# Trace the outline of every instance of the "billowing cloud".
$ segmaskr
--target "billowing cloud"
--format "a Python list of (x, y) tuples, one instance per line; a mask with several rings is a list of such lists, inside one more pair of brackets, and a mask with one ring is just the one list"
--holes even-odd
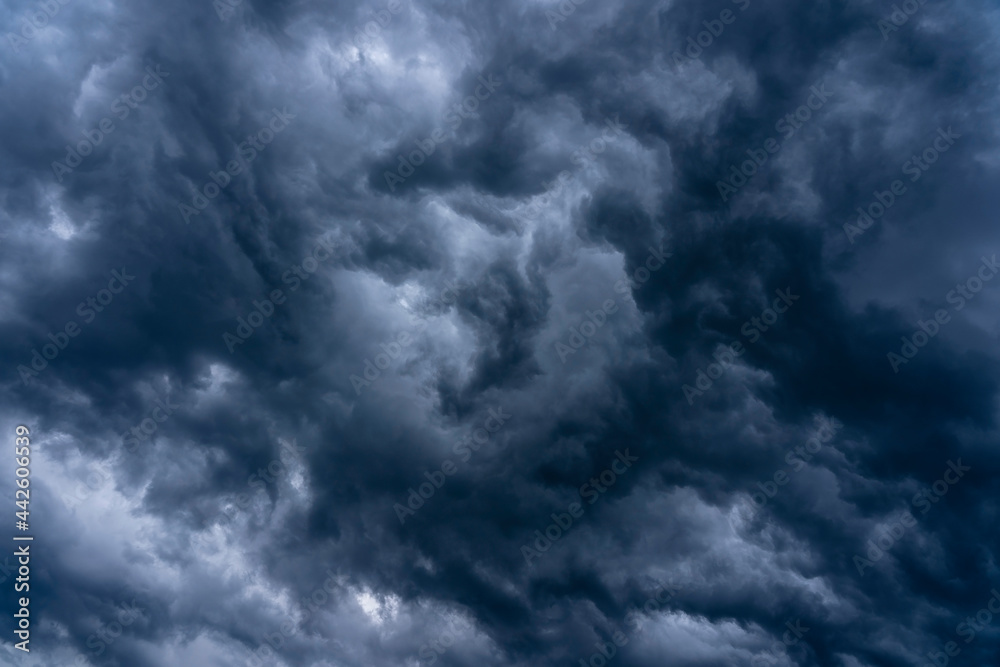
[[(625, 2), (555, 1), (475, 4), (388, 0), (351, 4), (238, 0), (127, 5), (54, 1), (8, 4), (0, 75), (0, 355), (5, 367), (0, 424), (13, 448), (18, 424), (30, 430), (30, 529), (9, 534), (32, 536), (29, 591), (16, 594), (18, 540), (0, 560), (8, 620), (0, 663), (21, 666), (621, 665), (985, 665), (996, 655), (1000, 580), (995, 568), (998, 252), (995, 240), (999, 11), (988, 2)], [(30, 599), (30, 654), (13, 632), (20, 594)], [(3, 496), (14, 500), (17, 460), (0, 464)]]

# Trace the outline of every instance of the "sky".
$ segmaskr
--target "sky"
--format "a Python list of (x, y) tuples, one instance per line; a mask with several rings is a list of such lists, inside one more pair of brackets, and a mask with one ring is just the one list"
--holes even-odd
[(0, 458), (0, 488), (10, 513), (0, 537), (1, 665), (15, 667), (760, 667), (983, 667), (1000, 657), (1000, 431), (1000, 288), (996, 212), (1000, 203), (1000, 6), (989, 1), (535, 0), (192, 1), (0, 0), (0, 431), (12, 454)]

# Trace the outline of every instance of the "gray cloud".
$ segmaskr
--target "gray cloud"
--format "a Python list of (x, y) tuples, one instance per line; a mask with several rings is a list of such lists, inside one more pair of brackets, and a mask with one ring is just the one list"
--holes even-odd
[[(946, 298), (993, 256), (998, 158), (995, 48), (1000, 20), (990, 3), (847, 3), (665, 2), (431, 3), (408, 0), (343, 5), (273, 2), (95, 5), (53, 2), (6, 5), (0, 100), (0, 356), (4, 361), (2, 433), (24, 423), (32, 430), (32, 652), (17, 651), (8, 631), (0, 662), (13, 665), (504, 665), (819, 665), (837, 667), (929, 664), (954, 641), (954, 663), (988, 664), (998, 645), (991, 621), (976, 619), (993, 594), (998, 294), (988, 282), (958, 310)], [(896, 371), (886, 359), (944, 307), (951, 319)], [(536, 560), (522, 551), (572, 504), (584, 508)], [(942, 495), (933, 487), (951, 460), (972, 467)], [(641, 458), (609, 485), (601, 477), (624, 450)], [(498, 407), (511, 416), (481, 444), (475, 434)], [(801, 297), (770, 326), (767, 311), (789, 289)], [(922, 154), (949, 129), (960, 136), (931, 162)], [(13, 498), (14, 462), (0, 464), (0, 486)], [(400, 519), (412, 488), (424, 502)], [(111, 288), (113, 270), (130, 276), (119, 292)], [(43, 26), (24, 29), (36, 11), (48, 12)], [(0, 556), (2, 586), (14, 580)]]

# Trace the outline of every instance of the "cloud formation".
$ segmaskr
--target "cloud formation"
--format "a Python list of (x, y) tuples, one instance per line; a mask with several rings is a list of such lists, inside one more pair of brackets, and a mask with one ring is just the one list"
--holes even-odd
[[(998, 649), (996, 548), (998, 333), (995, 233), (1000, 12), (989, 2), (760, 3), (755, 0), (459, 3), (396, 0), (341, 4), (252, 0), (122, 4), (50, 0), (8, 3), (0, 76), (0, 354), (5, 370), (0, 421), (12, 447), (17, 424), (32, 432), (31, 654), (14, 648), (14, 565), (0, 557), (7, 615), (0, 664), (87, 666), (609, 665), (622, 667), (744, 665), (859, 667), (991, 663)], [(0, 464), (3, 497), (14, 498), (15, 461)]]

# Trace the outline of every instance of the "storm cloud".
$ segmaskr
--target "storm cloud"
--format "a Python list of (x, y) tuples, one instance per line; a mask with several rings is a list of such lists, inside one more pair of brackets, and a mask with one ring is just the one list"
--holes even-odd
[[(120, 3), (5, 1), (0, 83), (0, 424), (13, 450), (18, 424), (31, 431), (31, 590), (15, 594), (15, 545), (0, 554), (5, 618), (0, 663), (20, 667), (339, 666), (855, 666), (994, 665), (1000, 641), (997, 514), (1000, 268), (998, 234), (1000, 14), (994, 2), (685, 0), (462, 2), (411, 0), (335, 3), (232, 0)], [(19, 649), (13, 616), (20, 596), (30, 596), (30, 653)], [(15, 499), (14, 455), (0, 465), (3, 498)]]

